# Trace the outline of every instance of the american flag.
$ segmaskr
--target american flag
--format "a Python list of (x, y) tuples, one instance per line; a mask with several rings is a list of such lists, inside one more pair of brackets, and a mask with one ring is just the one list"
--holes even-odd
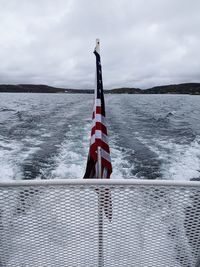
[[(105, 106), (103, 89), (102, 74), (101, 62), (100, 55), (100, 48), (99, 41), (97, 38), (96, 46), (94, 52), (96, 59), (96, 83), (95, 98), (92, 119), (92, 127), (91, 132), (90, 147), (89, 152), (86, 169), (84, 176), (84, 178), (101, 178), (99, 179), (105, 178), (109, 179), (112, 172), (112, 167), (110, 154), (110, 150), (108, 142), (106, 122), (105, 115)], [(106, 216), (110, 221), (112, 218), (112, 206), (110, 190), (108, 189), (104, 189), (100, 190), (97, 190), (101, 204), (104, 210)]]
[[(95, 48), (94, 53), (96, 57), (96, 78), (97, 86), (95, 92), (95, 100), (92, 118), (92, 127), (91, 134), (90, 147), (87, 164), (85, 173), (84, 178), (110, 178), (112, 171), (112, 167), (110, 154), (110, 150), (108, 142), (106, 122), (105, 115), (105, 106), (103, 89), (102, 74), (101, 62), (99, 50), (99, 40), (97, 40), (97, 44)], [(98, 148), (100, 148), (101, 162), (101, 177), (99, 177), (98, 172)]]

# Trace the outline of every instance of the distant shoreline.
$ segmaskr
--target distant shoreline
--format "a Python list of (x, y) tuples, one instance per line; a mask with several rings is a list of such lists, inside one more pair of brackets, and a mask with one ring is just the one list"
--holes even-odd
[[(134, 88), (116, 88), (108, 90), (104, 90), (105, 94), (181, 94), (200, 95), (200, 83), (184, 83), (180, 84), (177, 84), (158, 86), (146, 89)], [(0, 93), (55, 93), (76, 94), (81, 94), (79, 93), (87, 94), (93, 94), (95, 90), (83, 89), (60, 88), (59, 88), (46, 85), (26, 84), (13, 85), (9, 84), (0, 84)]]

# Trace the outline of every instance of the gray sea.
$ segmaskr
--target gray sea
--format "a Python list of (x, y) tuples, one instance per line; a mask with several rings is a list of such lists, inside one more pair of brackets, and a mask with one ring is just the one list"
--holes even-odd
[[(183, 180), (198, 179), (200, 175), (200, 96), (182, 95), (105, 95), (107, 122), (113, 168), (112, 178), (118, 179), (122, 178), (127, 179), (133, 178), (142, 179), (164, 179)], [(85, 94), (72, 95), (68, 94), (18, 94), (0, 93), (0, 179), (56, 179), (83, 178), (88, 153), (93, 103), (93, 96)]]

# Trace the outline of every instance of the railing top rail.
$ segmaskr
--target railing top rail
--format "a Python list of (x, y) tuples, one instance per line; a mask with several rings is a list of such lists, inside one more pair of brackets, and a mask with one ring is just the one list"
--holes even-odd
[(38, 180), (6, 180), (0, 181), (0, 187), (4, 187), (33, 186), (44, 186), (61, 185), (59, 186), (66, 185), (118, 185), (135, 186), (133, 185), (142, 186), (148, 185), (157, 186), (176, 186), (181, 187), (179, 186), (186, 187), (200, 187), (200, 181), (185, 181), (163, 180), (152, 180), (130, 179), (108, 179), (110, 180), (104, 179), (68, 179), (42, 180), (36, 179)]

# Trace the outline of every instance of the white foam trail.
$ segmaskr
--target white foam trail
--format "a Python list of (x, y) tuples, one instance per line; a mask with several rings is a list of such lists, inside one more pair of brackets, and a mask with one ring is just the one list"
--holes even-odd
[(200, 178), (200, 137), (196, 137), (194, 141), (189, 144), (178, 144), (171, 140), (153, 139), (154, 146), (148, 142), (149, 141), (138, 137), (138, 139), (146, 145), (155, 153), (157, 154), (159, 159), (164, 163), (160, 166), (162, 173), (164, 179), (181, 180), (189, 180), (193, 178)]
[(11, 141), (7, 142), (3, 140), (0, 140), (0, 147), (4, 149), (0, 149), (0, 160), (1, 164), (0, 173), (0, 178), (1, 180), (16, 179), (20, 177), (20, 170), (16, 160), (15, 155), (19, 152), (21, 148), (20, 144), (15, 142), (16, 141)]
[(66, 133), (66, 137), (65, 141), (61, 144), (60, 148), (59, 155), (55, 157), (54, 162), (55, 160), (55, 167), (50, 176), (51, 179), (55, 179), (60, 178), (58, 179), (82, 178), (83, 176), (87, 160), (87, 155), (89, 147), (89, 143), (90, 125), (86, 124), (84, 128), (81, 130), (82, 136), (79, 141), (77, 136), (74, 142), (72, 137), (77, 135), (77, 133), (80, 133), (80, 129), (77, 128), (79, 127), (73, 127), (69, 124), (70, 130)]
[[(60, 148), (59, 155), (55, 157), (54, 161), (56, 162), (55, 167), (50, 176), (52, 180), (53, 179), (62, 178), (60, 179), (78, 178), (82, 178), (86, 167), (87, 159), (89, 148), (90, 133), (91, 127), (91, 123), (87, 123), (81, 130), (77, 127), (72, 127), (70, 124), (70, 130), (66, 133), (66, 137), (65, 141), (61, 144)], [(113, 172), (111, 178), (116, 179), (131, 178), (131, 170), (135, 167), (129, 163), (125, 158), (129, 152), (123, 149), (116, 145), (116, 140), (115, 135), (109, 135), (112, 137), (109, 141), (111, 153), (111, 159), (113, 168)], [(81, 132), (82, 136), (81, 135), (79, 142), (77, 137), (74, 142), (72, 137), (76, 135)]]
[(162, 168), (163, 170), (163, 176), (165, 179), (182, 180), (189, 180), (193, 178), (197, 178), (200, 177), (200, 139), (198, 138), (197, 138), (189, 145), (176, 144), (172, 142), (160, 141), (159, 144), (162, 148), (168, 149), (171, 153), (170, 155), (166, 153), (162, 153), (160, 156), (164, 161)]
[(38, 147), (33, 147), (35, 146), (39, 144), (39, 140), (29, 139), (22, 140), (34, 145), (34, 146), (24, 150), (24, 144), (21, 142), (17, 141), (9, 140), (9, 142), (5, 140), (0, 140), (0, 147), (4, 149), (0, 149), (0, 160), (1, 164), (0, 173), (0, 180), (18, 180), (23, 178), (23, 175), (21, 171), (21, 167), (22, 163), (31, 153), (35, 152), (40, 148)]
[(134, 164), (132, 164), (126, 159), (126, 155), (130, 152), (127, 148), (126, 150), (121, 148), (115, 144), (117, 143), (113, 139), (110, 143), (111, 151), (111, 157), (113, 169), (112, 177), (110, 178), (117, 179), (126, 179), (133, 178), (131, 172), (134, 168)]

